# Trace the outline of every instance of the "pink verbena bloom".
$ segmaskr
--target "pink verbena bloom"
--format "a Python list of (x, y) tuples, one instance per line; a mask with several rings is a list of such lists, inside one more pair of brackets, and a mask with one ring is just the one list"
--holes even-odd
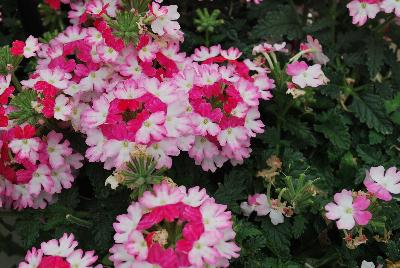
[(297, 61), (290, 64), (288, 64), (286, 72), (288, 75), (292, 76), (292, 82), (296, 84), (302, 88), (308, 87), (317, 87), (325, 84), (329, 81), (324, 74), (321, 69), (321, 65), (317, 64), (309, 66), (304, 61), (298, 62)]
[(380, 6), (386, 13), (390, 13), (394, 12), (397, 17), (400, 17), (400, 1), (394, 0), (383, 0), (380, 5)]
[(307, 35), (307, 42), (300, 45), (300, 49), (303, 51), (307, 50), (311, 50), (311, 52), (303, 55), (303, 56), (309, 60), (313, 60), (314, 62), (318, 64), (325, 65), (329, 62), (329, 58), (323, 53), (322, 47), (318, 40), (309, 35)]
[(288, 50), (286, 47), (286, 42), (282, 42), (282, 43), (271, 44), (267, 43), (263, 43), (255, 46), (252, 51), (253, 55), (255, 55), (259, 53), (281, 52), (286, 53), (289, 51)]
[(26, 253), (25, 261), (20, 263), (18, 267), (21, 268), (30, 268), (34, 267), (41, 268), (47, 268), (51, 267), (64, 268), (76, 267), (87, 268), (103, 268), (101, 264), (94, 266), (98, 258), (93, 251), (89, 251), (85, 252), (80, 249), (76, 249), (78, 242), (74, 238), (73, 234), (69, 235), (65, 233), (59, 240), (54, 239), (47, 242), (42, 242), (40, 249), (33, 248)]
[(326, 217), (331, 220), (337, 220), (336, 224), (337, 224), (338, 229), (343, 229), (350, 230), (354, 227), (356, 223), (359, 225), (367, 225), (372, 218), (372, 214), (367, 210), (370, 204), (370, 200), (369, 200), (364, 196), (356, 196), (353, 200), (353, 192), (343, 189), (342, 192), (334, 194), (334, 199), (335, 203), (330, 203), (325, 206), (326, 213)]
[(378, 167), (373, 167), (368, 171), (366, 171), (366, 177), (364, 181), (364, 184), (369, 192), (373, 193), (376, 197), (385, 201), (389, 201), (393, 198), (391, 194), (400, 194), (400, 172), (397, 171), (396, 167), (392, 167), (386, 170), (386, 173), (383, 165)]
[(161, 36), (167, 35), (176, 40), (182, 40), (183, 33), (180, 30), (180, 24), (175, 20), (179, 19), (180, 15), (177, 10), (178, 6), (174, 5), (166, 6), (162, 6), (156, 2), (152, 2), (150, 10), (154, 17), (154, 19), (151, 24), (151, 28), (153, 32)]
[[(217, 204), (207, 194), (205, 190), (198, 187), (187, 189), (183, 186), (177, 187), (164, 181), (159, 185), (153, 185), (153, 191), (145, 192), (138, 202), (134, 202), (129, 206), (127, 214), (119, 215), (113, 226), (116, 232), (114, 239), (116, 244), (110, 249), (110, 259), (114, 264), (116, 268), (131, 267), (163, 267), (167, 268), (182, 267), (221, 267), (217, 265), (223, 263), (227, 268), (230, 259), (239, 257), (240, 248), (234, 243), (235, 233), (232, 228), (231, 212), (226, 211), (226, 206)], [(165, 227), (167, 221), (169, 226), (176, 225), (180, 231), (175, 234), (169, 233)], [(169, 239), (176, 240), (174, 244), (168, 244)]]
[(245, 216), (249, 216), (254, 210), (257, 214), (257, 216), (265, 216), (269, 214), (271, 221), (274, 225), (277, 225), (284, 222), (285, 205), (278, 201), (280, 200), (272, 199), (268, 200), (267, 196), (264, 194), (256, 194), (252, 196), (250, 194), (247, 202), (242, 202), (240, 206), (242, 211)]
[(377, 13), (381, 10), (379, 4), (380, 0), (354, 0), (347, 4), (347, 8), (349, 9), (350, 15), (350, 16), (354, 18), (352, 19), (352, 23), (356, 25), (361, 26), (365, 24), (368, 18), (372, 19), (376, 17)]

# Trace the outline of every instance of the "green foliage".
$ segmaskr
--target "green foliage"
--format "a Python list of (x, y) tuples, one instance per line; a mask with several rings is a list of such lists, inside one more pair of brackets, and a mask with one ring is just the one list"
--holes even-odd
[(148, 11), (148, 7), (151, 2), (151, 0), (122, 0), (123, 4), (125, 5), (127, 10), (131, 10), (138, 14), (142, 14)]
[(371, 77), (374, 77), (381, 69), (384, 63), (384, 58), (385, 44), (381, 41), (382, 40), (378, 37), (372, 36), (374, 37), (369, 38), (366, 40), (367, 46), (367, 50), (366, 52), (367, 56), (367, 60), (369, 72)]
[(335, 111), (331, 110), (316, 116), (319, 123), (313, 127), (316, 131), (320, 132), (335, 146), (339, 149), (344, 150), (349, 149), (351, 141), (350, 136), (349, 129), (347, 125), (342, 116)]
[(222, 25), (225, 21), (222, 19), (218, 19), (218, 17), (221, 13), (218, 9), (214, 10), (210, 13), (205, 7), (204, 9), (198, 9), (196, 10), (197, 18), (194, 19), (194, 23), (197, 27), (197, 31), (202, 32), (206, 31), (207, 32), (214, 32), (215, 28)]
[(139, 23), (140, 17), (137, 15), (131, 12), (125, 11), (127, 12), (122, 12), (118, 13), (115, 19), (116, 20), (110, 20), (109, 23), (110, 27), (112, 27), (114, 31), (114, 35), (119, 38), (120, 38), (124, 41), (127, 46), (130, 44), (137, 44), (138, 40), (139, 28)]
[(379, 96), (371, 93), (367, 93), (362, 96), (354, 96), (353, 102), (349, 107), (355, 115), (362, 123), (366, 123), (368, 127), (373, 129), (382, 134), (391, 134), (393, 130), (392, 123), (388, 120), (384, 111), (382, 108), (384, 107), (382, 101)]
[(275, 226), (269, 221), (263, 221), (262, 228), (264, 232), (264, 236), (266, 239), (266, 246), (274, 255), (283, 259), (288, 259), (290, 256), (290, 240), (292, 237), (291, 226), (288, 220), (281, 224)]
[(274, 40), (278, 40), (286, 37), (290, 40), (302, 37), (303, 33), (298, 14), (294, 11), (292, 7), (288, 5), (284, 5), (272, 11), (266, 13), (264, 17), (261, 17), (253, 31), (255, 36), (261, 38), (270, 38)]
[(27, 123), (35, 125), (41, 117), (41, 115), (33, 109), (32, 103), (37, 100), (37, 95), (35, 91), (31, 90), (25, 90), (19, 94), (14, 98), (12, 99), (10, 103), (16, 110), (11, 113), (9, 117), (11, 119), (15, 119), (20, 124), (27, 122)]
[(3, 46), (5, 47), (0, 47), (0, 74), (2, 75), (6, 75), (13, 72), (15, 70), (16, 70), (20, 63), (22, 59), (23, 58), (19, 56), (17, 57), (12, 56), (10, 51), (10, 47), (8, 46)]

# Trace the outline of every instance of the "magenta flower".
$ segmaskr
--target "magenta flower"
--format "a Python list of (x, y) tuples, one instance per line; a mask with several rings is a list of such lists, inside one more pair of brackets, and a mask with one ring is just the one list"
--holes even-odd
[(96, 256), (94, 251), (89, 251), (85, 252), (80, 249), (76, 249), (78, 242), (74, 240), (74, 234), (65, 234), (58, 240), (54, 239), (47, 242), (42, 242), (40, 249), (33, 248), (26, 253), (25, 261), (19, 264), (19, 268), (33, 268), (31, 267), (44, 268), (54, 267), (61, 268), (80, 267), (91, 268), (103, 268), (101, 264), (94, 266), (94, 264), (97, 260), (99, 256)]
[(392, 167), (385, 171), (383, 166), (378, 167), (371, 167), (370, 171), (366, 171), (366, 177), (364, 181), (364, 184), (368, 190), (370, 192), (376, 195), (376, 197), (385, 201), (389, 201), (393, 198), (391, 194), (400, 194), (400, 170), (398, 173), (396, 167)]
[(134, 202), (129, 206), (127, 214), (119, 215), (113, 226), (116, 232), (114, 239), (116, 244), (110, 249), (111, 258), (116, 268), (131, 267), (161, 267), (166, 268), (183, 267), (228, 267), (230, 259), (238, 257), (240, 248), (234, 243), (235, 233), (232, 228), (231, 212), (226, 211), (226, 206), (217, 204), (214, 199), (209, 197), (204, 189), (197, 187), (187, 189), (183, 186), (179, 187), (164, 182), (159, 185), (155, 185), (152, 191), (145, 192), (138, 202)]
[(359, 225), (367, 225), (371, 218), (372, 218), (372, 214), (368, 211), (366, 211), (370, 204), (370, 200), (369, 200), (364, 196), (358, 196), (353, 199), (353, 192), (343, 189), (342, 192), (334, 194), (334, 198), (335, 204), (333, 201), (325, 206), (326, 213), (326, 217), (331, 220), (337, 220), (336, 224), (337, 224), (338, 229), (343, 229), (350, 230), (354, 227), (356, 223)]

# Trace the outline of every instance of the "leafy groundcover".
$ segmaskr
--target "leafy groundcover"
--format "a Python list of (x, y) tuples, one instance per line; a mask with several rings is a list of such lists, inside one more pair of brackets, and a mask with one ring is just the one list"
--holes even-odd
[[(400, 178), (400, 127), (400, 2), (395, 0), (253, 0), (176, 1), (160, 0), (2, 0), (0, 7), (0, 266), (25, 268), (112, 267), (183, 267), (309, 267), (400, 267), (400, 215), (399, 210)], [(8, 256), (18, 256), (14, 262)]]

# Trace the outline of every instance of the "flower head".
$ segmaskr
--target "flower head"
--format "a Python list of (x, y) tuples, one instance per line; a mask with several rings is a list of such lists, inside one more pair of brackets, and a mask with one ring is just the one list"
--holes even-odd
[(371, 202), (364, 196), (357, 196), (353, 199), (353, 192), (346, 190), (342, 190), (342, 192), (335, 194), (334, 199), (335, 203), (330, 203), (325, 206), (326, 213), (326, 217), (331, 220), (337, 220), (336, 224), (339, 229), (343, 229), (350, 230), (354, 227), (356, 223), (359, 225), (365, 225), (369, 222), (373, 215), (367, 210)]
[(366, 173), (366, 177), (364, 181), (364, 184), (369, 192), (373, 193), (376, 197), (385, 201), (389, 201), (393, 198), (391, 194), (400, 194), (400, 171), (397, 171), (396, 167), (392, 167), (386, 170), (386, 173), (383, 165), (378, 167), (373, 167), (368, 171)]
[[(174, 267), (203, 267), (227, 261), (238, 256), (239, 249), (233, 241), (235, 234), (232, 229), (231, 214), (225, 210), (226, 206), (219, 205), (206, 194), (205, 190), (198, 187), (187, 189), (183, 187), (177, 187), (165, 181), (153, 187), (153, 192), (145, 192), (138, 202), (133, 202), (128, 209), (128, 213), (117, 217), (117, 222), (113, 224), (116, 231), (114, 238), (116, 243), (110, 251), (112, 260), (117, 268), (121, 267), (142, 265), (138, 267)], [(172, 225), (176, 232), (170, 232)]]
[[(76, 249), (78, 242), (74, 238), (74, 234), (65, 234), (58, 240), (54, 239), (47, 242), (42, 242), (40, 249), (33, 248), (26, 253), (25, 261), (20, 263), (18, 267), (21, 268), (29, 268), (33, 267), (42, 268), (47, 268), (52, 267), (63, 268), (78, 267), (93, 268), (98, 258), (93, 251), (89, 251), (85, 252), (80, 249)], [(99, 264), (96, 268), (104, 267)]]

